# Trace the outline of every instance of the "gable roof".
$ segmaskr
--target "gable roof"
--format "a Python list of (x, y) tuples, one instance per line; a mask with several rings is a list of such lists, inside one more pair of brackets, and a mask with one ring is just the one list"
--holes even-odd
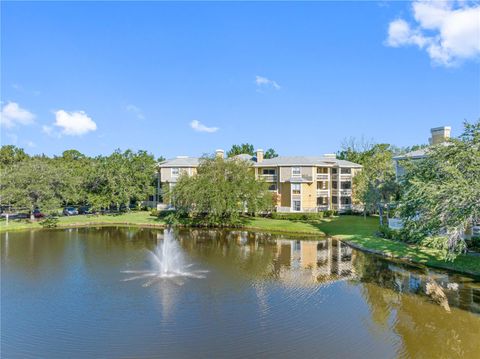
[(199, 161), (200, 159), (196, 157), (178, 156), (178, 157), (164, 161), (160, 162), (158, 166), (161, 168), (176, 167), (196, 167), (199, 165)]
[(356, 163), (344, 160), (337, 159), (332, 157), (318, 156), (280, 156), (270, 159), (264, 159), (262, 162), (253, 164), (256, 167), (279, 166), (321, 166), (330, 167), (335, 166), (357, 168), (361, 168), (362, 166)]
[[(284, 166), (318, 166), (331, 167), (335, 166), (355, 168), (363, 168), (359, 164), (344, 160), (337, 159), (332, 157), (320, 156), (281, 156), (269, 159), (264, 159), (262, 162), (258, 163), (256, 157), (248, 154), (242, 154), (231, 157), (234, 159), (238, 159), (251, 162), (254, 167), (266, 167), (273, 166), (271, 167)], [(178, 167), (196, 167), (200, 164), (201, 158), (193, 157), (180, 156), (175, 158), (160, 162), (158, 166), (161, 168)]]

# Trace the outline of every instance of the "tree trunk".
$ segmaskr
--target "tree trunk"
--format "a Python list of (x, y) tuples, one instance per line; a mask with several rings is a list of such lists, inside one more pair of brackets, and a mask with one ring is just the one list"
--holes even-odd
[(379, 210), (380, 226), (381, 226), (385, 225), (383, 223), (383, 208), (382, 204), (379, 204), (378, 208)]

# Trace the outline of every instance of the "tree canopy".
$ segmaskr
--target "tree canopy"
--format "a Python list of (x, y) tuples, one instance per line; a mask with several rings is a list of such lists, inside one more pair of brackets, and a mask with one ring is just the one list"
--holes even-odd
[(76, 150), (68, 150), (63, 152), (61, 156), (50, 158), (44, 155), (30, 157), (21, 149), (11, 146), (3, 146), (0, 151), (1, 169), (1, 205), (9, 205), (18, 209), (25, 208), (32, 210), (37, 207), (44, 211), (51, 211), (66, 205), (89, 205), (94, 209), (107, 208), (113, 205), (118, 207), (122, 205), (126, 206), (133, 201), (143, 201), (150, 195), (155, 193), (155, 186), (156, 162), (153, 156), (144, 151), (135, 152), (128, 150), (123, 152), (118, 150), (108, 156), (89, 157)]
[[(227, 151), (227, 157), (229, 158), (242, 154), (248, 154), (252, 156), (256, 155), (255, 149), (253, 145), (248, 143), (244, 143), (244, 144), (237, 145), (237, 144), (232, 145), (231, 149)], [(278, 155), (274, 149), (272, 148), (268, 148), (265, 153), (264, 158), (268, 159), (278, 157)]]
[[(379, 213), (383, 215), (383, 209), (388, 203), (397, 198), (399, 189), (395, 177), (395, 172), (393, 158), (396, 148), (388, 144), (373, 144), (364, 140), (349, 139), (345, 141), (341, 151), (337, 155), (338, 158), (361, 164), (363, 167), (361, 172), (354, 177), (353, 195), (353, 199), (355, 203), (363, 205), (365, 213)], [(380, 215), (381, 224), (383, 224), (383, 216)]]
[(271, 196), (267, 189), (267, 185), (262, 181), (256, 180), (253, 172), (246, 161), (209, 157), (205, 157), (201, 161), (196, 175), (192, 176), (183, 173), (174, 187), (166, 192), (165, 197), (171, 201), (180, 216), (185, 215), (192, 217), (202, 225), (237, 225), (241, 223), (243, 213), (247, 212), (253, 214), (271, 209), (273, 203)]
[(400, 214), (404, 222), (404, 237), (411, 241), (427, 243), (443, 249), (453, 255), (464, 250), (465, 246), (463, 235), (469, 226), (480, 221), (480, 120), (473, 124), (465, 123), (463, 134), (457, 139), (450, 139), (445, 143), (429, 147), (426, 159), (405, 161), (406, 174), (403, 179), (403, 189), (399, 207)]

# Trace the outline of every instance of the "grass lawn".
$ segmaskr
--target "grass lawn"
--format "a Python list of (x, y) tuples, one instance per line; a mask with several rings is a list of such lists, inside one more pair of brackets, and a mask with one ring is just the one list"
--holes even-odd
[(411, 261), (429, 266), (454, 270), (480, 276), (480, 257), (462, 255), (457, 257), (454, 261), (445, 261), (442, 251), (431, 248), (409, 245), (404, 243), (381, 238), (375, 236), (379, 223), (377, 217), (368, 217), (365, 219), (360, 216), (339, 216), (341, 217), (327, 218), (314, 222), (310, 222), (283, 220), (276, 220), (260, 218), (255, 218), (249, 221), (247, 225), (250, 228), (269, 231), (295, 232), (300, 233), (332, 236), (347, 242), (353, 246), (390, 257)]
[[(120, 214), (94, 215), (83, 215), (64, 217), (59, 217), (58, 227), (82, 226), (108, 224), (125, 225), (163, 226), (164, 222), (158, 218), (152, 217), (148, 211), (132, 211), (132, 212)], [(10, 220), (8, 226), (6, 225), (5, 220), (0, 221), (0, 232), (24, 229), (38, 229), (42, 228), (38, 221), (31, 223), (26, 220)]]
[[(358, 248), (395, 258), (403, 259), (429, 266), (455, 270), (480, 276), (480, 257), (460, 255), (453, 261), (445, 261), (442, 252), (435, 249), (416, 246), (376, 237), (375, 233), (378, 228), (378, 218), (372, 217), (364, 218), (360, 216), (342, 216), (314, 221), (277, 220), (265, 218), (250, 218), (245, 224), (244, 228), (270, 232), (278, 232), (307, 235), (326, 236), (332, 236), (345, 241)], [(60, 217), (58, 227), (64, 227), (112, 224), (113, 225), (161, 226), (166, 225), (162, 220), (151, 216), (147, 211), (136, 211), (123, 214), (95, 215)], [(43, 228), (38, 222), (30, 223), (26, 221), (11, 220), (7, 227), (3, 219), (0, 223), (0, 232), (13, 230)]]

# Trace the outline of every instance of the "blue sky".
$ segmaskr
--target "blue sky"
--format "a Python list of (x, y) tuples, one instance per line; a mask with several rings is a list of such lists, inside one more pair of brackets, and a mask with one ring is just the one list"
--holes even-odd
[[(473, 121), (480, 117), (480, 85), (479, 50), (468, 34), (477, 29), (474, 24), (465, 30), (470, 14), (478, 14), (479, 5), (464, 3), (432, 8), (405, 2), (231, 3), (110, 3), (25, 3), (1, 2), (1, 58), (2, 144), (15, 144), (32, 153), (60, 154), (63, 150), (73, 148), (90, 155), (111, 153), (115, 148), (145, 149), (157, 156), (198, 155), (246, 141), (263, 148), (273, 147), (282, 155), (313, 155), (337, 151), (344, 137), (362, 137), (403, 146), (427, 142), (430, 127), (451, 125), (455, 136), (460, 134), (463, 119)], [(464, 11), (467, 20), (455, 18), (458, 11)], [(438, 35), (451, 37), (437, 43)]]

